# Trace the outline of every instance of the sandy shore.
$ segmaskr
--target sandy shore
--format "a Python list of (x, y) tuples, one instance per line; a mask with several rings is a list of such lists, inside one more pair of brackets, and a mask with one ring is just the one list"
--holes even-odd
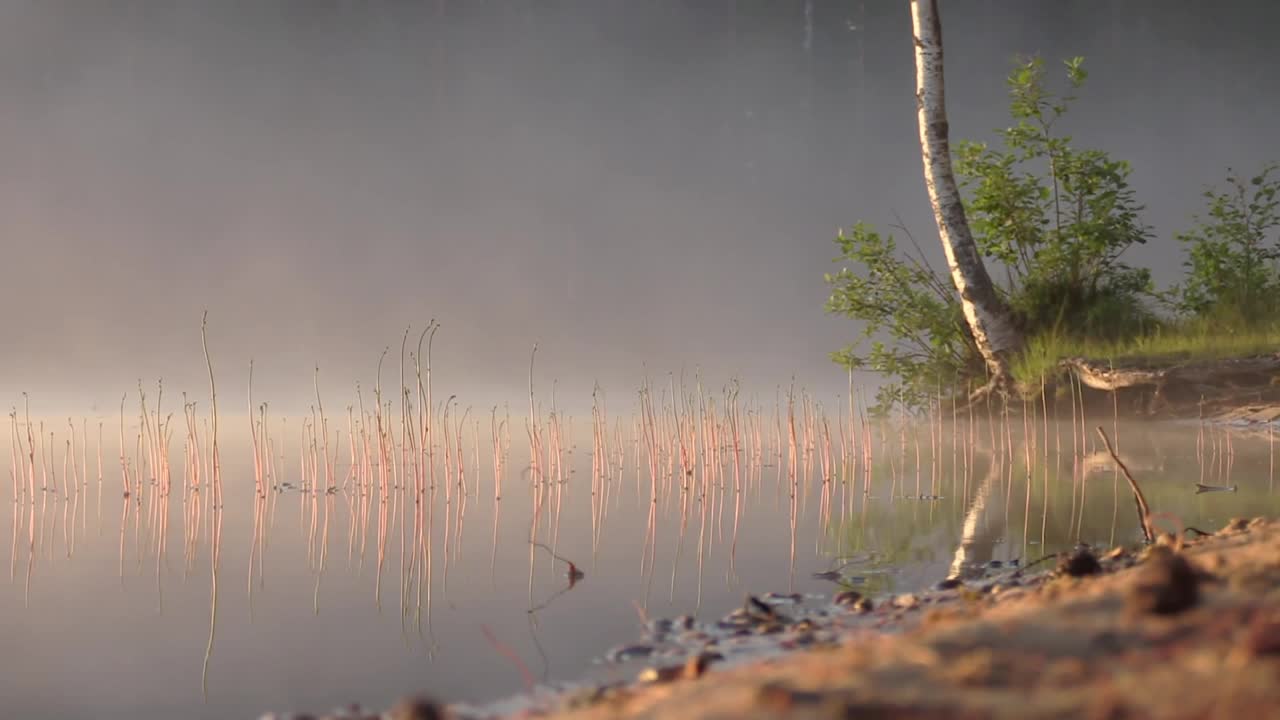
[[(537, 700), (511, 717), (549, 717), (558, 720), (600, 720), (604, 718), (1012, 718), (1280, 718), (1280, 520), (1234, 520), (1210, 535), (1179, 541), (1167, 534), (1145, 549), (1080, 550), (1034, 569), (1013, 569), (993, 578), (885, 600), (872, 609), (864, 602), (843, 604), (822, 624), (785, 619), (782, 609), (755, 608), (737, 613), (746, 628), (773, 624), (780, 643), (807, 636), (809, 648), (721, 669), (713, 646), (682, 663), (646, 668), (632, 684), (583, 689)], [(354, 713), (334, 717), (415, 719), (476, 716), (473, 712), (422, 702), (405, 702), (383, 715)]]
[(700, 675), (692, 666), (669, 682), (612, 689), (572, 699), (578, 705), (551, 714), (559, 720), (609, 718), (855, 717), (932, 718), (1004, 717), (1011, 718), (1241, 718), (1280, 717), (1280, 521), (1233, 521), (1224, 529), (1179, 548), (1168, 539), (1135, 555), (1118, 548), (1100, 557), (1094, 568), (1086, 555), (1038, 577), (1009, 577), (1009, 583), (983, 593), (963, 586), (920, 596), (912, 603), (887, 610), (911, 628), (895, 634), (869, 630), (847, 634), (832, 646)]

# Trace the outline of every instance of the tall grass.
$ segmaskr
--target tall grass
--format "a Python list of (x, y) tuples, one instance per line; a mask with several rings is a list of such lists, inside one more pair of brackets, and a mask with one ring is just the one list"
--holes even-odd
[(1072, 357), (1084, 357), (1097, 361), (1111, 361), (1115, 363), (1168, 363), (1250, 356), (1280, 351), (1280, 322), (1244, 329), (1203, 321), (1195, 321), (1160, 328), (1152, 332), (1125, 339), (1106, 341), (1072, 337), (1058, 332), (1047, 332), (1030, 339), (1026, 349), (1014, 362), (1013, 369), (1016, 380), (1025, 387), (1037, 386), (1043, 378), (1051, 378), (1059, 373), (1059, 361)]

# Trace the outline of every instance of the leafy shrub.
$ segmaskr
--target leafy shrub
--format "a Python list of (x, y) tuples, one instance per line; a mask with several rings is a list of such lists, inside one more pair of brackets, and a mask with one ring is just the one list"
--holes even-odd
[[(1131, 246), (1147, 242), (1151, 230), (1139, 220), (1142, 209), (1129, 185), (1130, 166), (1099, 150), (1074, 148), (1070, 137), (1058, 134), (1055, 127), (1075, 97), (1050, 93), (1046, 86), (1043, 62), (1037, 57), (1020, 63), (1009, 77), (1011, 127), (998, 131), (1002, 147), (968, 141), (957, 146), (956, 172), (966, 195), (966, 209), (975, 241), (994, 278), (1005, 277), (996, 285), (1026, 336), (1120, 338), (1157, 324), (1149, 303), (1153, 288), (1148, 270), (1126, 265), (1120, 258)], [(880, 407), (895, 403), (916, 407), (942, 384), (956, 391), (985, 372), (949, 278), (933, 272), (918, 249), (915, 256), (899, 257), (894, 240), (861, 223), (836, 239), (841, 261), (853, 264), (825, 278), (832, 291), (825, 309), (863, 322), (863, 340), (832, 354), (834, 360), (850, 368), (873, 370), (898, 379), (880, 392)], [(1080, 57), (1065, 62), (1070, 91), (1078, 90), (1087, 78)], [(862, 342), (870, 341), (870, 352), (859, 354)]]
[(1178, 309), (1188, 316), (1215, 321), (1227, 328), (1249, 329), (1274, 322), (1280, 307), (1280, 198), (1280, 179), (1272, 178), (1278, 167), (1271, 163), (1247, 181), (1229, 169), (1224, 190), (1209, 189), (1203, 194), (1208, 202), (1207, 217), (1199, 218), (1195, 229), (1178, 237), (1187, 246), (1186, 279), (1175, 291)]
[[(842, 230), (835, 239), (842, 255), (835, 260), (853, 263), (836, 273), (826, 273), (825, 282), (833, 288), (826, 305), (827, 312), (858, 319), (863, 323), (862, 340), (833, 353), (833, 360), (850, 369), (868, 369), (900, 380), (880, 389), (875, 410), (883, 412), (896, 404), (906, 407), (918, 407), (925, 398), (935, 395), (940, 385), (950, 385), (955, 378), (984, 367), (962, 316), (960, 306), (949, 280), (934, 273), (918, 250), (916, 256), (900, 257), (893, 235), (882, 235), (866, 224), (859, 223), (847, 234)], [(861, 343), (870, 341), (869, 353), (859, 354)]]
[[(1128, 182), (1130, 166), (1100, 150), (1075, 148), (1070, 137), (1056, 133), (1056, 126), (1075, 98), (1071, 95), (1057, 96), (1047, 90), (1043, 62), (1036, 57), (1020, 64), (1008, 79), (1012, 127), (998, 131), (1004, 147), (972, 142), (961, 143), (957, 155), (957, 172), (968, 195), (966, 207), (977, 245), (986, 258), (1005, 270), (1007, 298), (1025, 334), (1031, 337), (1050, 328), (1069, 336), (1085, 335), (1110, 339), (1132, 333), (1153, 322), (1154, 316), (1148, 302), (1152, 288), (1149, 271), (1122, 263), (1121, 256), (1134, 245), (1145, 243), (1152, 235), (1140, 219), (1142, 208)], [(1065, 62), (1070, 91), (1079, 90), (1087, 76), (1080, 57)]]

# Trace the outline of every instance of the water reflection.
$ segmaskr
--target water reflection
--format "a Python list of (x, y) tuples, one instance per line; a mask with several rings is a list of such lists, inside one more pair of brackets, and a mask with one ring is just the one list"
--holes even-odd
[[(594, 662), (609, 646), (635, 638), (639, 618), (721, 614), (749, 592), (905, 591), (1004, 564), (1031, 561), (1081, 542), (1112, 544), (1141, 537), (1127, 485), (1087, 425), (1048, 421), (1032, 407), (987, 422), (950, 411), (915, 420), (872, 421), (839, 400), (830, 407), (795, 389), (779, 389), (771, 406), (744, 398), (735, 383), (712, 393), (699, 382), (646, 383), (626, 414), (597, 387), (585, 423), (562, 410), (552, 389), (543, 408), (534, 387), (526, 417), (492, 406), (487, 418), (452, 397), (438, 403), (430, 395), (428, 357), (407, 353), (400, 400), (390, 399), (379, 381), (370, 397), (359, 389), (339, 428), (324, 411), (317, 374), (315, 409), (302, 418), (274, 417), (263, 402), (219, 430), (212, 414), (184, 398), (177, 414), (165, 409), (163, 387), (138, 389), (132, 414), (123, 402), (120, 418), (34, 419), (26, 405), (10, 414), (10, 590), (0, 594), (3, 640), (15, 647), (40, 648), (0, 689), (21, 712), (43, 711), (52, 663), (63, 663), (61, 698), (69, 714), (156, 718), (180, 706), (194, 716), (252, 715), (265, 709), (379, 702), (416, 689), (456, 699), (492, 698), (532, 683), (617, 672)], [(1144, 427), (1107, 422), (1121, 457), (1141, 482), (1153, 508), (1183, 525), (1213, 528), (1234, 515), (1275, 514), (1273, 433), (1195, 424)], [(108, 684), (139, 672), (179, 678), (121, 699)], [(118, 477), (108, 477), (101, 458), (119, 450)]]

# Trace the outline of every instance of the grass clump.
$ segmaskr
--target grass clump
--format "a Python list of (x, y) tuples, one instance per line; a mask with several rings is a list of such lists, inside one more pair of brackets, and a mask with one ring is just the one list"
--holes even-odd
[(1116, 365), (1172, 364), (1191, 361), (1209, 361), (1237, 357), (1246, 357), (1277, 352), (1280, 348), (1280, 322), (1240, 330), (1224, 329), (1209, 322), (1191, 320), (1159, 328), (1153, 332), (1122, 339), (1102, 340), (1048, 333), (1035, 336), (1029, 340), (1026, 350), (1013, 363), (1014, 377), (1023, 387), (1034, 387), (1061, 374), (1060, 361), (1072, 357), (1083, 357)]

